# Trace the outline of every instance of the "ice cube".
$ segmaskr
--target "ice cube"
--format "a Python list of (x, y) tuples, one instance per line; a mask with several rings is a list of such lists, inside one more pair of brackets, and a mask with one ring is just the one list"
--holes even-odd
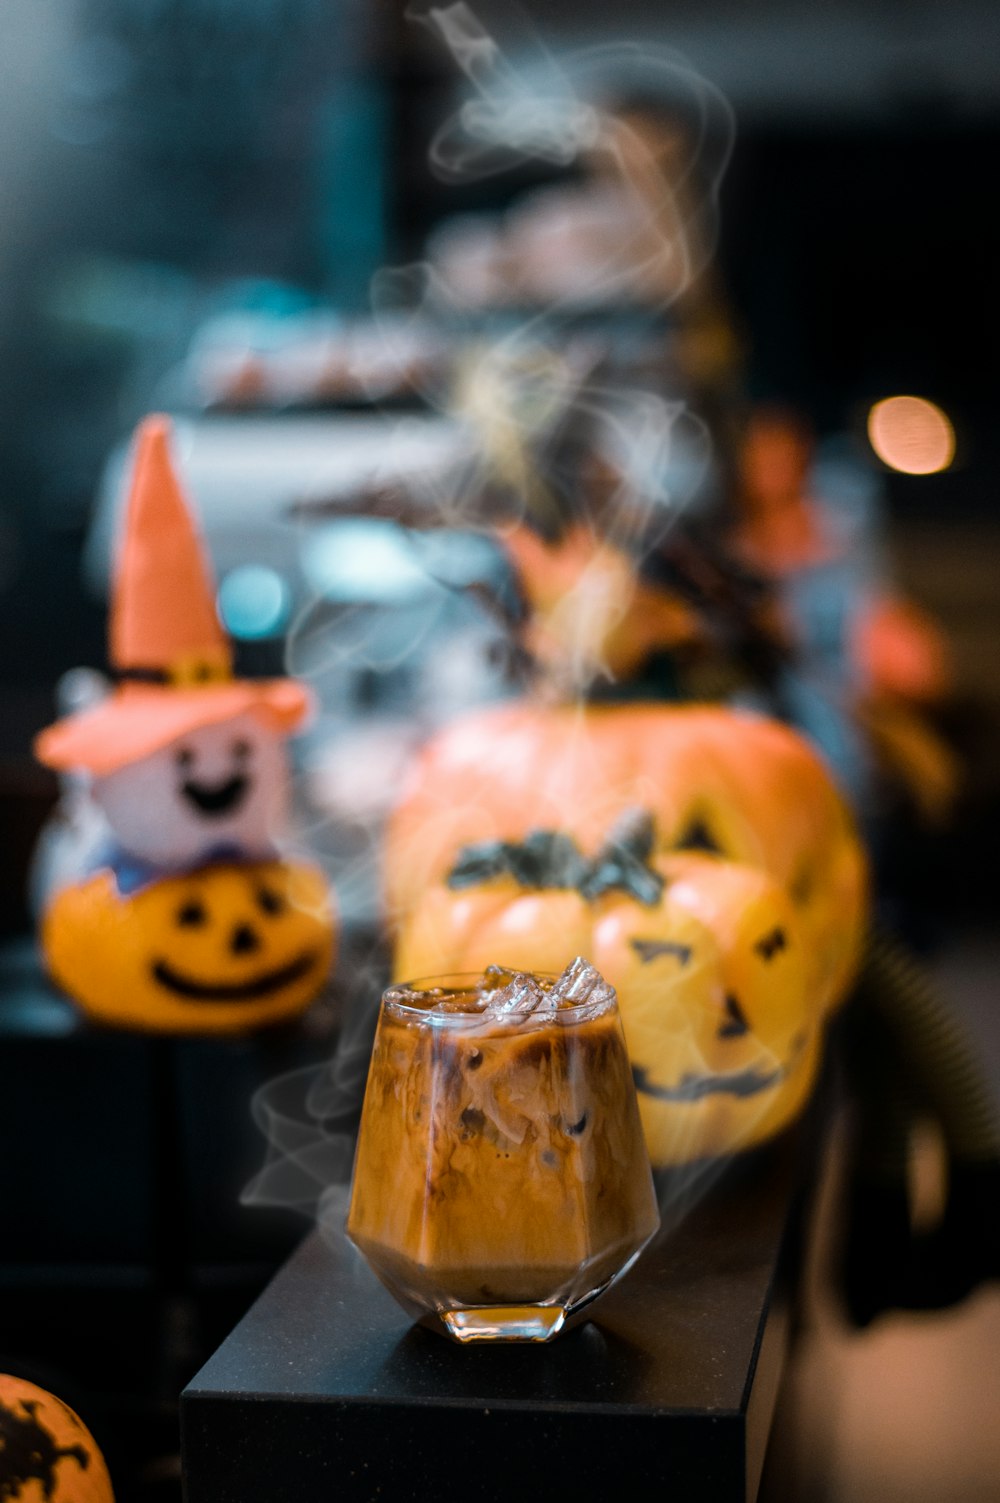
[(577, 1005), (587, 1002), (597, 1005), (611, 1000), (615, 996), (614, 988), (607, 983), (597, 968), (580, 955), (568, 964), (551, 989), (550, 996), (555, 1006), (568, 1005)]
[(487, 993), (484, 1015), (490, 1018), (499, 1018), (523, 1016), (533, 1013), (545, 1000), (546, 992), (535, 977), (527, 973), (515, 973), (507, 984)]
[(478, 989), (481, 994), (494, 992), (506, 986), (515, 979), (518, 973), (508, 968), (491, 963), (485, 970)]

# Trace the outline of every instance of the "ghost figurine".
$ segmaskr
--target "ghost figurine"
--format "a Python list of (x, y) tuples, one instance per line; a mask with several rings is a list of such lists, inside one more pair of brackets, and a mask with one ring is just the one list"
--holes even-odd
[(275, 853), (275, 832), (286, 827), (288, 815), (288, 769), (284, 731), (249, 709), (218, 723), (201, 725), (149, 755), (93, 779), (89, 795), (100, 809), (119, 846), (119, 876), (140, 886), (143, 871), (174, 871), (226, 859), (266, 859)]
[(141, 425), (112, 589), (108, 638), (114, 685), (97, 703), (51, 724), (35, 741), (38, 759), (86, 788), (104, 839), (90, 857), (91, 869), (50, 894), (40, 916), (42, 950), (52, 976), (95, 1022), (162, 1032), (235, 1033), (287, 1019), (310, 1005), (328, 977), (335, 953), (335, 904), (328, 884), (313, 863), (283, 853), (289, 802), (288, 741), (312, 708), (306, 687), (292, 679), (239, 679), (233, 676), (231, 648), (217, 616), (215, 582), (171, 461), (169, 421), (153, 416)]

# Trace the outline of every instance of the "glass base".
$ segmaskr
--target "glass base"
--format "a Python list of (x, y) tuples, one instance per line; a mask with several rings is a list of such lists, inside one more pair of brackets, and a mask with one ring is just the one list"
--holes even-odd
[(470, 1344), (477, 1341), (546, 1342), (562, 1331), (568, 1311), (560, 1305), (512, 1305), (503, 1306), (467, 1307), (436, 1312), (436, 1319), (450, 1337), (463, 1344)]
[[(549, 1341), (565, 1329), (576, 1326), (596, 1300), (631, 1268), (640, 1255), (641, 1248), (634, 1251), (617, 1273), (577, 1299), (568, 1299), (563, 1303), (547, 1303), (475, 1306), (466, 1305), (425, 1311), (419, 1318), (421, 1323), (465, 1345), (479, 1341), (536, 1343)], [(409, 1309), (414, 1302), (402, 1300)]]

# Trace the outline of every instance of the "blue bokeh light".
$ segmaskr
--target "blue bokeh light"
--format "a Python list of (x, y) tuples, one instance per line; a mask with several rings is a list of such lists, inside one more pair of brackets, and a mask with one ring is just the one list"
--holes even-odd
[(260, 565), (246, 565), (232, 569), (224, 576), (218, 592), (217, 609), (224, 626), (233, 637), (243, 640), (258, 640), (278, 635), (287, 623), (290, 611), (290, 590), (285, 580), (272, 568)]

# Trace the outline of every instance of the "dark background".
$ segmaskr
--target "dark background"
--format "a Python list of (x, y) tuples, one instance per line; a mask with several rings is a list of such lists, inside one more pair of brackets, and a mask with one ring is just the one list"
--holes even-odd
[[(5, 67), (14, 86), (5, 102), (3, 284), (0, 294), (0, 435), (4, 461), (2, 615), (5, 681), (35, 681), (100, 650), (99, 621), (74, 612), (74, 557), (102, 463), (219, 290), (240, 278), (276, 278), (347, 308), (365, 305), (367, 277), (380, 263), (408, 258), (437, 219), (459, 208), (501, 203), (525, 185), (515, 173), (466, 189), (434, 180), (425, 150), (451, 101), (457, 71), (438, 41), (397, 6), (281, 0), (235, 9), (201, 0), (89, 0), (35, 10), (16, 0), (4, 8)], [(757, 5), (751, 29), (737, 6), (671, 6), (669, 24), (647, 5), (616, 7), (618, 34), (650, 35), (676, 46), (728, 96), (737, 117), (737, 144), (722, 190), (719, 267), (749, 340), (751, 389), (801, 402), (824, 429), (855, 422), (873, 398), (912, 389), (943, 403), (960, 429), (959, 464), (944, 477), (889, 480), (889, 496), (898, 515), (991, 517), (997, 457), (993, 370), (998, 328), (997, 223), (992, 185), (1000, 135), (1000, 103), (981, 75), (998, 24), (989, 5), (863, 7)], [(553, 50), (607, 34), (594, 7), (545, 3), (526, 11)], [(338, 139), (338, 110), (352, 117), (362, 153), (346, 153)], [(754, 36), (753, 71), (740, 43)]]
[[(452, 102), (457, 71), (440, 43), (397, 5), (280, 0), (239, 8), (197, 0), (89, 0), (36, 10), (19, 0), (4, 7), (5, 67), (15, 88), (5, 102), (3, 280), (0, 296), (0, 438), (5, 476), (0, 614), (5, 682), (35, 682), (101, 650), (100, 620), (77, 605), (75, 558), (107, 448), (125, 433), (213, 298), (239, 279), (274, 278), (348, 308), (364, 307), (370, 271), (416, 252), (435, 221), (459, 208), (501, 204), (526, 184), (514, 173), (468, 188), (437, 182), (426, 164), (427, 143)], [(671, 5), (669, 20), (635, 2), (615, 9), (617, 35), (652, 36), (676, 47), (728, 96), (736, 115), (737, 143), (722, 189), (719, 268), (749, 343), (751, 391), (795, 399), (827, 430), (856, 423), (874, 398), (909, 389), (941, 402), (959, 427), (959, 463), (945, 476), (887, 482), (898, 517), (992, 518), (997, 457), (994, 366), (1000, 311), (995, 269), (999, 234), (993, 186), (1000, 134), (1000, 101), (982, 66), (998, 27), (992, 6), (756, 5), (751, 26), (739, 7)], [(598, 7), (547, 2), (524, 12), (554, 51), (608, 35)], [(347, 152), (338, 141), (338, 111), (352, 118), (361, 153)], [(504, 34), (503, 10), (484, 4), (477, 12)]]

